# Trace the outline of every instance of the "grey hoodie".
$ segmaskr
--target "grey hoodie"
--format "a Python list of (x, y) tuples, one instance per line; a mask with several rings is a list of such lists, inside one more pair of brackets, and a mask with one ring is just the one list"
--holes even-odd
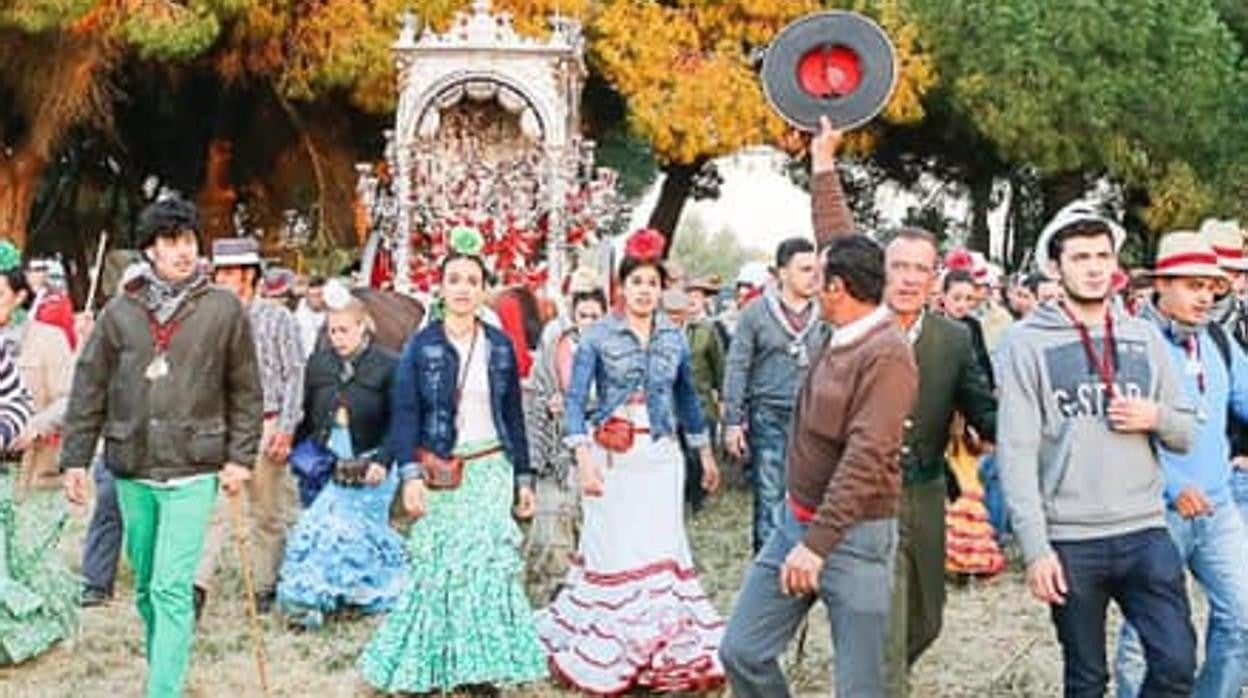
[[(998, 352), (999, 415), (996, 445), (1006, 503), (1027, 563), (1052, 552), (1049, 542), (1093, 539), (1164, 527), (1163, 478), (1153, 439), (1175, 452), (1187, 452), (1196, 431), (1197, 415), (1172, 368), (1162, 337), (1153, 325), (1113, 309), (1114, 334), (1118, 360), (1115, 380), (1119, 394), (1148, 398), (1160, 403), (1159, 427), (1152, 434), (1120, 433), (1110, 429), (1106, 415), (1109, 399), (1071, 321), (1054, 301), (1038, 308), (1010, 332)], [(1103, 346), (1103, 325), (1089, 328), (1099, 356)]]

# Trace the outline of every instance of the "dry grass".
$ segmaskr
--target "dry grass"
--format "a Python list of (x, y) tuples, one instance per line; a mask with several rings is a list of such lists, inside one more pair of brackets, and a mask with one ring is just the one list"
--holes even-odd
[[(943, 635), (914, 669), (912, 695), (917, 697), (1052, 696), (1060, 694), (1060, 656), (1045, 609), (1027, 597), (1017, 570), (993, 582), (951, 588)], [(140, 628), (124, 578), (119, 598), (106, 607), (84, 611), (81, 635), (74, 642), (22, 666), (0, 671), (0, 696), (18, 698), (64, 698), (123, 697), (140, 695), (144, 672)], [(332, 624), (318, 632), (297, 634), (283, 629), (274, 618), (266, 618), (265, 627), (271, 696), (344, 697), (373, 695), (357, 676), (352, 664), (378, 621), (370, 618)], [(236, 563), (229, 559), (222, 564), (219, 592), (211, 599), (198, 637), (187, 694), (191, 697), (226, 696), (234, 698), (259, 695), (250, 637), (242, 604)], [(703, 582), (721, 610), (729, 611), (749, 555), (749, 498), (733, 490), (717, 498), (690, 526), (696, 559), (704, 574)], [(796, 695), (821, 696), (830, 694), (829, 646), (826, 618), (818, 609), (813, 615), (806, 654), (800, 663), (789, 657), (788, 672)], [(515, 697), (560, 696), (572, 695), (549, 684), (505, 693)], [(76, 561), (84, 527), (79, 518), (64, 542), (64, 551)]]

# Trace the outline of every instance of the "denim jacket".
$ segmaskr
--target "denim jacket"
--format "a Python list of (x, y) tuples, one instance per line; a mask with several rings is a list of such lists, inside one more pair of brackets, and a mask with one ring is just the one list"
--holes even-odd
[[(456, 419), (458, 407), (455, 396), (461, 358), (446, 336), (443, 323), (437, 320), (408, 340), (395, 373), (391, 405), (392, 413), (388, 438), (391, 454), (402, 464), (400, 472), (405, 480), (422, 477), (415, 460), (416, 449), (426, 449), (443, 458), (450, 458), (457, 443)], [(530, 487), (532, 478), (522, 407), (518, 365), (510, 338), (492, 326), (482, 322), (483, 337), (489, 349), (488, 366), (492, 412), (496, 430), (514, 470), (517, 485)]]
[[(644, 393), (651, 436), (654, 440), (675, 434), (677, 420), (684, 427), (691, 447), (698, 448), (709, 444), (704, 418), (694, 386), (690, 360), (691, 352), (683, 331), (662, 314), (658, 314), (648, 347), (643, 348), (623, 316), (614, 312), (591, 327), (585, 334), (576, 351), (570, 384), (565, 401), (565, 445), (574, 448), (589, 442), (589, 421), (596, 425), (627, 402), (639, 389)], [(597, 390), (598, 405), (591, 415), (586, 415), (591, 387)]]

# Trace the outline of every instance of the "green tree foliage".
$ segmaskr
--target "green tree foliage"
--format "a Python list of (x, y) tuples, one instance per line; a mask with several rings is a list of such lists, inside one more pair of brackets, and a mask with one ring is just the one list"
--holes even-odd
[(955, 116), (974, 126), (1008, 163), (1027, 163), (1043, 175), (1073, 173), (1104, 174), (1125, 185), (1148, 193), (1144, 219), (1153, 230), (1193, 223), (1196, 218), (1217, 208), (1242, 207), (1230, 175), (1246, 164), (1244, 111), (1246, 88), (1240, 45), (1211, 0), (1074, 0), (1058, 3), (1045, 0), (909, 0), (932, 47)]
[(725, 280), (732, 280), (745, 262), (766, 257), (764, 252), (743, 246), (738, 237), (732, 230), (725, 228), (715, 232), (708, 231), (705, 222), (694, 213), (683, 218), (670, 257), (682, 266), (690, 278), (714, 274)]

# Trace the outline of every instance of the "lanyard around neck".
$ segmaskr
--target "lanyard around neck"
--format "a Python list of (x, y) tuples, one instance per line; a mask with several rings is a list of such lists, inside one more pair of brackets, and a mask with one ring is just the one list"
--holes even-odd
[(1082, 345), (1089, 364), (1098, 375), (1108, 395), (1112, 396), (1116, 394), (1116, 379), (1117, 359), (1112, 314), (1107, 307), (1104, 322), (1104, 333), (1102, 351), (1098, 353), (1092, 340), (1088, 326), (1074, 315), (1063, 302), (1060, 306), (1079, 334)]

